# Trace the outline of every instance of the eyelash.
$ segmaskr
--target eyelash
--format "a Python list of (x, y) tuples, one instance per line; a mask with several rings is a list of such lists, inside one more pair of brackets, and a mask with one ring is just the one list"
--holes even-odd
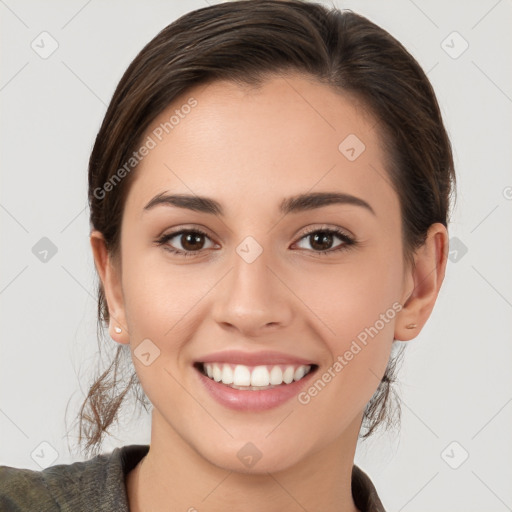
[[(323, 256), (344, 251), (357, 244), (358, 242), (340, 230), (331, 228), (327, 229), (327, 228), (320, 229), (316, 228), (308, 231), (302, 235), (299, 241), (315, 233), (326, 233), (335, 235), (345, 243), (335, 248), (323, 251), (312, 251), (314, 254)], [(165, 245), (168, 241), (177, 236), (185, 234), (199, 234), (208, 238), (210, 238), (207, 233), (197, 228), (192, 229), (185, 229), (170, 233), (164, 235), (155, 241), (156, 246), (160, 246)], [(200, 253), (203, 250), (195, 251), (183, 251), (167, 246), (166, 245), (165, 249), (174, 254), (180, 255), (185, 257), (194, 256)]]

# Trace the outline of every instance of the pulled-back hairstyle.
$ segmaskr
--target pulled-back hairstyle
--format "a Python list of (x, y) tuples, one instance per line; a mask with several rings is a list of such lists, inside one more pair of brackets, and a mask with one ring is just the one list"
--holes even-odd
[[(447, 227), (450, 201), (455, 180), (451, 147), (432, 86), (420, 66), (407, 50), (387, 32), (367, 19), (350, 11), (343, 11), (320, 4), (297, 0), (246, 0), (221, 3), (187, 13), (165, 28), (141, 50), (125, 72), (114, 93), (97, 136), (90, 158), (88, 176), (89, 184), (90, 228), (101, 231), (111, 258), (119, 258), (121, 220), (125, 201), (137, 165), (111, 188), (106, 187), (139, 147), (144, 133), (152, 121), (179, 96), (194, 86), (218, 80), (229, 80), (240, 85), (259, 86), (271, 75), (302, 74), (358, 100), (374, 116), (386, 155), (385, 167), (390, 181), (399, 197), (401, 210), (404, 259), (413, 265), (413, 252), (424, 243), (429, 225), (439, 222)], [(97, 452), (103, 436), (117, 419), (119, 408), (130, 391), (146, 409), (150, 403), (142, 390), (131, 361), (129, 345), (117, 345), (109, 367), (95, 379), (79, 412), (79, 443), (85, 444), (85, 452)], [(365, 410), (361, 437), (368, 437), (380, 424), (393, 425), (400, 417), (399, 406), (390, 409), (395, 366), (401, 351), (392, 355), (383, 378)], [(102, 284), (98, 281), (98, 339), (101, 350), (109, 314)]]

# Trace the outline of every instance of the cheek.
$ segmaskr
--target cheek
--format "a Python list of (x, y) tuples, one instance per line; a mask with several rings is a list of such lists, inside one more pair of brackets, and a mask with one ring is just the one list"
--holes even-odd
[(123, 281), (124, 301), (129, 331), (137, 336), (150, 337), (163, 341), (176, 336), (182, 329), (182, 323), (187, 317), (201, 298), (209, 292), (215, 282), (214, 276), (198, 270), (195, 265), (177, 265), (167, 261), (162, 248), (155, 248), (148, 251), (140, 250), (132, 250), (127, 257), (123, 259)]
[[(208, 292), (208, 285), (203, 281), (200, 287), (196, 281), (192, 287), (193, 277), (164, 264), (151, 262), (151, 258), (137, 259), (133, 253), (133, 257), (123, 260), (123, 284), (125, 309), (130, 338), (133, 364), (144, 391), (153, 404), (164, 404), (172, 398), (173, 406), (180, 408), (187, 407), (187, 397), (179, 383), (182, 379), (182, 349), (187, 343), (193, 331), (193, 325), (189, 322), (194, 320), (193, 311), (200, 298)], [(150, 353), (145, 359), (143, 353)]]
[(323, 324), (324, 340), (330, 359), (319, 373), (313, 384), (298, 401), (305, 405), (315, 402), (318, 412), (325, 410), (338, 419), (333, 424), (343, 425), (342, 417), (354, 415), (363, 410), (377, 388), (387, 366), (394, 337), (394, 327), (397, 316), (402, 307), (400, 303), (402, 275), (402, 262), (396, 258), (394, 249), (387, 252), (378, 252), (379, 257), (356, 257), (348, 264), (330, 272), (328, 276), (302, 283), (304, 294), (307, 289), (308, 304), (319, 316)]
[(328, 321), (335, 334), (324, 338), (330, 358), (319, 370), (309, 386), (298, 395), (298, 401), (304, 408), (311, 424), (309, 428), (328, 430), (325, 436), (334, 439), (346, 429), (349, 422), (360, 416), (379, 385), (388, 363), (394, 337), (394, 324), (396, 316), (401, 307), (398, 301), (393, 302), (384, 289), (372, 286), (373, 295), (364, 294), (358, 295), (344, 294), (336, 306), (332, 306)]
[(305, 419), (308, 423), (308, 430), (323, 432), (324, 441), (337, 439), (355, 419), (360, 420), (367, 404), (377, 389), (387, 364), (391, 344), (381, 338), (375, 337), (365, 345), (357, 341), (348, 344), (343, 352), (335, 357), (332, 364), (318, 372), (311, 384), (298, 394), (298, 402)]
[[(327, 266), (323, 269), (305, 273), (300, 279), (299, 295), (306, 298), (305, 303), (316, 313), (325, 325), (329, 334), (326, 338), (330, 340), (331, 352), (338, 353), (343, 350), (347, 342), (377, 323), (377, 327), (383, 338), (392, 337), (393, 326), (397, 311), (401, 308), (398, 302), (402, 292), (402, 261), (396, 257), (396, 251), (390, 247), (385, 251), (381, 245), (377, 250), (368, 248), (363, 251), (356, 252), (340, 265)], [(383, 314), (385, 318), (381, 322)]]

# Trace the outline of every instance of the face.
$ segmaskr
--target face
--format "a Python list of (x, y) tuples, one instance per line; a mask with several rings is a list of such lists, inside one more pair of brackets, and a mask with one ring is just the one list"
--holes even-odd
[[(373, 119), (357, 101), (301, 76), (269, 78), (260, 89), (243, 88), (230, 82), (217, 82), (188, 91), (156, 119), (146, 133), (155, 143), (136, 169), (126, 200), (121, 228), (121, 261), (118, 268), (119, 300), (110, 311), (127, 325), (134, 365), (145, 393), (153, 404), (153, 433), (163, 439), (173, 439), (213, 464), (230, 470), (252, 472), (279, 471), (356, 439), (364, 409), (386, 369), (401, 307), (412, 290), (412, 281), (404, 266), (399, 198), (389, 182), (385, 168), (386, 159)], [(261, 386), (284, 379), (284, 383), (262, 391)], [(170, 130), (161, 128), (179, 110)], [(246, 455), (262, 457), (252, 468)], [(187, 200), (164, 199), (172, 195), (190, 196)], [(260, 389), (242, 389), (252, 383)], [(241, 389), (232, 388), (232, 377)]]

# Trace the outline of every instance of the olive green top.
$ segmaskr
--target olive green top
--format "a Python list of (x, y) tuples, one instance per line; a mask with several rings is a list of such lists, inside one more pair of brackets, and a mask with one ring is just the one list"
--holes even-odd
[[(101, 454), (87, 461), (51, 466), (41, 471), (0, 466), (0, 511), (5, 512), (129, 512), (127, 494), (125, 484), (126, 476), (148, 452), (150, 445), (128, 445), (114, 449), (110, 454)], [(352, 475), (352, 492), (355, 504), (361, 512), (385, 512), (374, 486), (367, 474), (354, 465)]]

